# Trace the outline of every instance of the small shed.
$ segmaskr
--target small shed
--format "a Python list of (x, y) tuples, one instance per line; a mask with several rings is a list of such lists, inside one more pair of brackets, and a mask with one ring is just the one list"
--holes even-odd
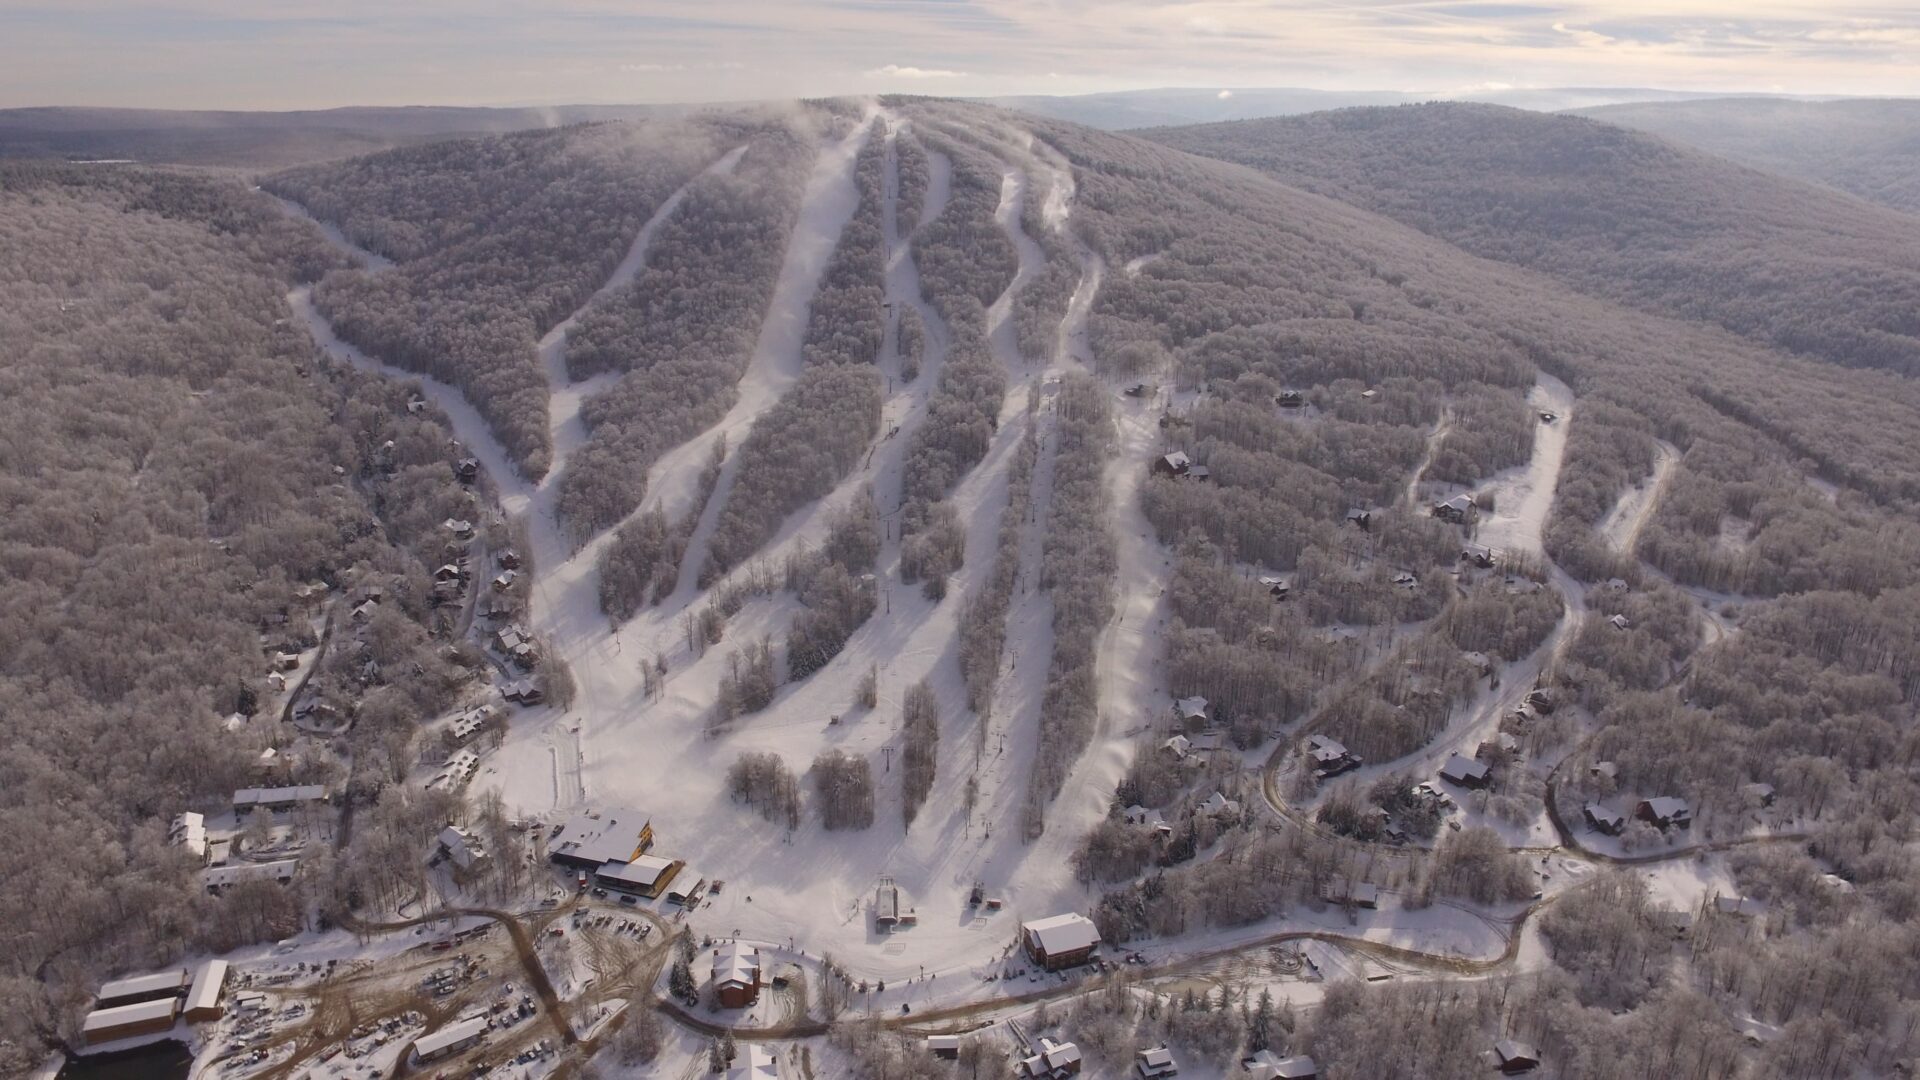
[(1538, 1067), (1540, 1063), (1538, 1052), (1531, 1045), (1510, 1039), (1503, 1039), (1494, 1045), (1494, 1054), (1497, 1066), (1502, 1073), (1510, 1075), (1528, 1072)]
[(961, 1040), (959, 1035), (950, 1034), (930, 1035), (926, 1040), (926, 1047), (934, 1057), (949, 1060), (954, 1060), (958, 1058), (961, 1045)]

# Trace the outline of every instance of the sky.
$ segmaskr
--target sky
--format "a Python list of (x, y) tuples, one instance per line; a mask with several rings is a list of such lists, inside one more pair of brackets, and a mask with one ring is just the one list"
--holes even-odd
[(898, 92), (961, 96), (1077, 93), (1172, 86), (1402, 90), (1445, 95), (1484, 89), (1579, 86), (1646, 87), (1696, 91), (1920, 95), (1920, 0), (1267, 0), (325, 0), (0, 0), (0, 106), (79, 105), (260, 109), (396, 104), (506, 105), (717, 101)]

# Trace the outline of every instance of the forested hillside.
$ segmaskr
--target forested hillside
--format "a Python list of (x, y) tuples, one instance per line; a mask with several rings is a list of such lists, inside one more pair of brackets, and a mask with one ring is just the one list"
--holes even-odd
[(1386, 109), (1350, 109), (1299, 117), (1151, 131), (1148, 137), (1177, 148), (1254, 166), (1289, 184), (1371, 209), (1482, 256), (1538, 270), (1591, 295), (1674, 316), (1712, 322), (1758, 342), (1845, 365), (1920, 374), (1920, 219), (1757, 171), (1653, 137), (1577, 117), (1538, 114), (1486, 106), (1434, 104)]
[[(286, 289), (340, 264), (315, 233), (240, 185), (143, 170), (11, 164), (0, 173), (0, 549), (0, 827), (1, 985), (13, 1006), (0, 1021), (0, 1074), (22, 1075), (106, 969), (172, 960), (185, 948), (224, 949), (299, 929), (306, 903), (355, 887), (349, 872), (311, 874), (291, 892), (263, 882), (212, 899), (197, 878), (200, 862), (164, 841), (171, 814), (224, 802), (283, 728), (267, 711), (264, 642), (299, 641), (323, 611), (296, 597), (299, 586), (322, 581), (332, 598), (375, 583), (393, 593), (348, 684), (379, 702), (332, 754), (302, 761), (301, 780), (343, 782), (354, 759), (363, 796), (409, 765), (413, 720), (437, 709), (468, 673), (429, 636), (428, 569), (440, 559), (442, 519), (471, 512), (471, 495), (455, 481), (447, 430), (433, 415), (409, 413), (405, 388), (319, 364), (303, 331), (286, 318)], [(364, 678), (368, 659), (404, 682)]]
[(1579, 114), (1608, 123), (1644, 131), (1761, 169), (1824, 184), (1899, 210), (1920, 213), (1920, 102), (1904, 99), (1811, 102), (1753, 98), (1729, 98), (1684, 102), (1647, 102), (1582, 109)]

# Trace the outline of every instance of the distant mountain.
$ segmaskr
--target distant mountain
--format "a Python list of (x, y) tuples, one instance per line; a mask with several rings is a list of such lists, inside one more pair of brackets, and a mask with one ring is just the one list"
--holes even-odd
[(1920, 99), (1869, 99), (1820, 102), (1741, 98), (1678, 102), (1644, 102), (1580, 110), (1583, 115), (1656, 134), (1754, 166), (1829, 185), (1867, 199), (1904, 210), (1920, 212)]
[(1713, 322), (1753, 340), (1850, 366), (1877, 367), (1920, 376), (1920, 218), (1872, 205), (1828, 189), (1754, 170), (1653, 136), (1582, 118), (1467, 103), (1342, 110), (1305, 116), (1147, 131), (1144, 136), (1184, 150), (1250, 165), (1289, 183), (1386, 215), (1480, 255), (1546, 273), (1586, 293), (1675, 316)]
[(1540, 111), (1558, 111), (1634, 102), (1680, 102), (1712, 95), (1644, 88), (1553, 88), (1415, 92), (1393, 91), (1332, 91), (1298, 88), (1166, 88), (1079, 95), (1045, 95), (1011, 96), (982, 99), (991, 104), (1107, 130), (1117, 130), (1287, 116), (1351, 107), (1400, 105), (1440, 100), (1472, 101)]
[(494, 134), (596, 120), (631, 119), (687, 110), (668, 106), (572, 106), (535, 108), (363, 107), (284, 112), (208, 111), (59, 107), (0, 109), (0, 158), (130, 159), (142, 162), (238, 167), (271, 168), (348, 157), (394, 147), (454, 137)]

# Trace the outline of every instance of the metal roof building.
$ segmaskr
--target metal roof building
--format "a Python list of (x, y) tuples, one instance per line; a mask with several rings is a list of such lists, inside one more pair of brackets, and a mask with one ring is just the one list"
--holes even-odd
[(457, 1022), (416, 1040), (413, 1046), (413, 1054), (420, 1062), (430, 1061), (458, 1051), (476, 1043), (488, 1031), (488, 1020), (484, 1015)]
[(188, 984), (188, 972), (182, 968), (163, 972), (122, 978), (102, 984), (97, 996), (97, 1005), (102, 1008), (177, 996)]
[(97, 1010), (89, 1014), (83, 1022), (82, 1036), (90, 1046), (118, 1040), (167, 1031), (173, 1026), (178, 1010), (178, 1000), (172, 996), (161, 999)]

